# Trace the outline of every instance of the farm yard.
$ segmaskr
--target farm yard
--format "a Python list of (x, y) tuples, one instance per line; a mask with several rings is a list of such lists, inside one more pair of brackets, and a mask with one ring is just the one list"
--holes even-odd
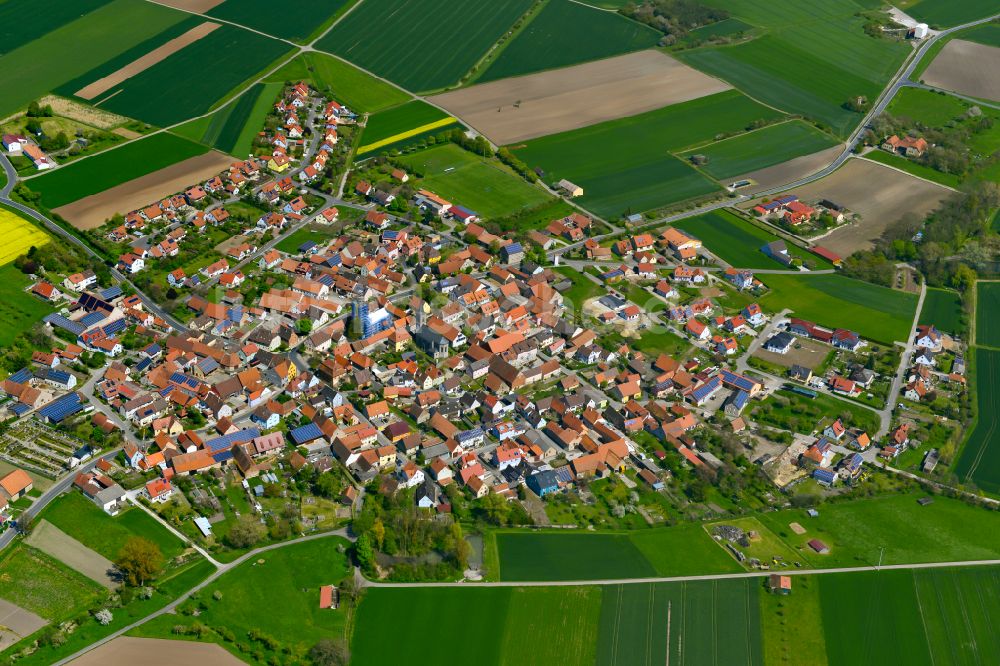
[[(511, 144), (647, 112), (729, 90), (729, 85), (707, 76), (660, 52), (642, 51), (597, 62), (469, 87), (435, 96), (431, 99), (498, 144)], [(767, 109), (766, 117), (771, 118), (781, 115)], [(715, 137), (715, 133), (706, 135), (704, 141)], [(726, 126), (720, 131), (734, 131)]]
[(694, 67), (733, 83), (756, 99), (792, 113), (798, 113), (822, 122), (837, 136), (846, 136), (861, 119), (861, 115), (842, 107), (846, 101), (861, 96), (873, 101), (907, 55), (908, 47), (903, 43), (866, 36), (858, 5), (850, 0), (800, 3), (784, 0), (773, 2), (762, 0), (724, 0), (713, 5), (731, 11), (734, 18), (755, 26), (766, 34), (736, 45), (710, 46), (680, 51), (677, 56)]
[(358, 150), (359, 155), (386, 148), (415, 136), (432, 131), (436, 133), (457, 122), (441, 110), (422, 101), (415, 100), (399, 106), (373, 114), (368, 119), (362, 135), (362, 144)]
[[(974, 388), (972, 392), (976, 402), (976, 420), (962, 448), (954, 470), (962, 481), (971, 481), (988, 492), (1000, 493), (1000, 447), (996, 433), (1000, 420), (1000, 350), (978, 347), (971, 350), (974, 361)], [(982, 300), (976, 309), (982, 314)], [(981, 329), (977, 322), (977, 338)]]
[(921, 76), (922, 81), (928, 85), (978, 98), (1000, 101), (1000, 47), (985, 45), (960, 39), (950, 40)]
[(860, 215), (860, 222), (842, 226), (815, 241), (843, 257), (859, 250), (870, 249), (888, 228), (909, 212), (922, 218), (938, 207), (940, 203), (952, 195), (952, 191), (933, 183), (921, 180), (869, 160), (852, 158), (835, 172), (823, 178), (788, 192), (797, 195), (801, 201), (812, 202), (828, 199)]
[[(780, 263), (760, 251), (762, 246), (773, 241), (778, 240), (778, 236), (758, 227), (726, 209), (680, 220), (673, 225), (702, 241), (711, 252), (730, 265), (742, 268), (774, 269), (782, 267)], [(802, 258), (804, 264), (820, 270), (832, 267), (827, 261), (794, 245), (788, 244), (789, 254)]]
[(207, 10), (206, 14), (258, 30), (267, 34), (299, 42), (306, 42), (336, 18), (348, 6), (352, 4), (346, 0), (286, 0), (278, 4), (268, 0), (227, 0)]
[(761, 278), (770, 291), (760, 299), (761, 306), (774, 312), (786, 308), (791, 309), (795, 316), (814, 321), (822, 326), (847, 328), (855, 331), (865, 338), (884, 343), (908, 340), (917, 300), (916, 295), (836, 275), (774, 274)]
[[(0, 117), (5, 117), (67, 82), (83, 75), (95, 68), (186, 18), (185, 14), (163, 6), (138, 0), (113, 0), (27, 43), (0, 56), (0, 87), (4, 92), (0, 105)], [(11, 7), (10, 2), (2, 7)]]
[(568, 66), (656, 46), (661, 36), (658, 31), (616, 13), (603, 12), (569, 0), (551, 0), (510, 43), (503, 47), (501, 53), (477, 80), (483, 82)]
[(385, 82), (375, 78), (348, 63), (327, 54), (318, 52), (305, 52), (295, 58), (267, 78), (265, 83), (280, 83), (303, 80), (310, 81), (317, 90), (327, 92), (336, 100), (358, 113), (372, 113), (403, 104), (412, 98), (409, 94)]
[[(420, 92), (440, 89), (456, 84), (490, 48), (531, 7), (531, 0), (469, 0), (457, 6), (447, 0), (373, 0), (362, 3), (316, 43), (316, 48), (342, 57), (409, 90)], [(449, 16), (447, 38), (439, 30), (441, 16)]]
[[(696, 196), (721, 191), (716, 184), (671, 154), (709, 140), (721, 132), (739, 132), (756, 120), (770, 120), (779, 116), (778, 112), (758, 104), (736, 91), (727, 91), (643, 114), (538, 139), (521, 146), (513, 146), (512, 151), (526, 163), (544, 169), (546, 182), (553, 183), (564, 178), (582, 187), (585, 195), (577, 200), (581, 205), (607, 217), (621, 216), (626, 211), (636, 212), (658, 208)], [(595, 154), (603, 155), (601, 161), (592, 160)]]
[(799, 120), (791, 120), (692, 149), (682, 155), (686, 158), (701, 154), (709, 161), (699, 169), (718, 179), (722, 179), (773, 166), (800, 156), (808, 155), (831, 147), (837, 143), (832, 137)]
[(935, 288), (931, 287), (927, 291), (920, 317), (920, 324), (934, 325), (941, 331), (955, 335), (963, 334), (967, 327), (963, 313), (961, 297), (958, 292), (948, 289)]
[(472, 210), (485, 219), (510, 215), (524, 209), (536, 207), (552, 199), (542, 188), (530, 184), (496, 160), (488, 161), (454, 144), (445, 144), (428, 149), (399, 159), (413, 172), (422, 176), (421, 186), (434, 192), (457, 204)]

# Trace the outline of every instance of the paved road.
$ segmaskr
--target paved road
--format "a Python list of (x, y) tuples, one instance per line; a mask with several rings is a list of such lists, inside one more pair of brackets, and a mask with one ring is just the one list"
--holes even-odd
[(874, 439), (880, 439), (888, 434), (893, 412), (897, 403), (910, 366), (909, 362), (915, 351), (916, 332), (927, 291), (926, 282), (922, 282), (916, 310), (910, 330), (908, 339), (904, 342), (900, 363), (892, 383), (886, 405), (879, 413), (882, 420), (882, 426)]

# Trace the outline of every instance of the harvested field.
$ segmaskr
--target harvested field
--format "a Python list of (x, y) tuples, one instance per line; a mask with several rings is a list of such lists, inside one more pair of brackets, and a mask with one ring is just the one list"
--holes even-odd
[[(38, 100), (41, 106), (51, 106), (55, 115), (67, 118), (101, 129), (110, 129), (128, 123), (129, 119), (123, 116), (93, 107), (84, 105), (69, 99), (53, 95), (48, 95)], [(126, 135), (119, 132), (122, 136)]]
[(845, 165), (829, 176), (791, 191), (806, 202), (829, 199), (859, 214), (862, 222), (837, 229), (816, 242), (845, 258), (857, 250), (870, 249), (889, 226), (911, 211), (922, 218), (934, 209), (952, 193), (948, 189), (871, 161), (862, 159), (850, 159)]
[(27, 537), (26, 542), (50, 556), (62, 562), (72, 569), (109, 589), (114, 589), (118, 583), (108, 574), (114, 570), (113, 563), (60, 530), (43, 518)]
[(186, 11), (198, 13), (204, 13), (225, 1), (223, 0), (160, 0), (160, 4), (162, 4)]
[(923, 83), (978, 98), (1000, 100), (1000, 48), (975, 43), (964, 40), (956, 39), (949, 42), (922, 75)]
[(91, 100), (110, 90), (133, 76), (146, 70), (189, 45), (205, 37), (221, 26), (221, 24), (210, 22), (204, 22), (162, 45), (118, 70), (89, 84), (75, 93), (76, 96), (87, 100)]
[(757, 170), (728, 180), (732, 183), (741, 180), (749, 180), (753, 182), (751, 186), (740, 191), (743, 192), (758, 192), (787, 184), (814, 174), (834, 161), (843, 149), (840, 144), (815, 153), (804, 155), (776, 165)]
[(508, 144), (637, 114), (727, 90), (729, 84), (705, 75), (660, 52), (650, 50), (587, 64), (489, 83), (436, 96), (431, 99), (498, 144)]
[(3, 650), (46, 625), (47, 621), (39, 616), (8, 601), (0, 599), (0, 650)]
[(212, 664), (212, 666), (244, 666), (243, 662), (233, 656), (219, 645), (192, 641), (143, 638), (121, 636), (70, 662), (71, 666), (120, 666), (141, 663), (147, 666), (172, 666), (183, 663), (194, 664)]
[(100, 226), (115, 213), (126, 213), (184, 189), (191, 185), (204, 180), (222, 171), (231, 161), (231, 157), (215, 150), (202, 155), (191, 158), (96, 194), (84, 198), (54, 210), (80, 229), (92, 229)]

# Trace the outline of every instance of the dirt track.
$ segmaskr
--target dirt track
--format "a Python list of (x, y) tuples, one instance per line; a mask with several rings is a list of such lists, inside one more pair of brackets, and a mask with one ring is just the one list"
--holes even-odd
[(755, 184), (749, 188), (741, 189), (740, 193), (751, 193), (773, 188), (812, 175), (833, 162), (843, 149), (841, 144), (819, 152), (795, 158), (786, 162), (762, 169), (734, 178), (727, 179), (726, 184), (744, 179), (752, 180)]
[(949, 41), (920, 78), (925, 84), (974, 97), (1000, 101), (1000, 48), (988, 46), (959, 39)]
[(703, 74), (658, 51), (648, 50), (591, 63), (488, 83), (442, 94), (431, 99), (498, 144), (503, 145), (633, 115), (726, 90), (732, 86)]
[(177, 8), (178, 9), (196, 13), (203, 13), (208, 11), (223, 2), (225, 0), (157, 0), (162, 4)]
[(113, 563), (60, 530), (43, 518), (32, 531), (26, 542), (83, 575), (110, 589), (114, 589), (118, 584), (108, 573), (114, 569)]
[(149, 204), (201, 182), (222, 171), (232, 162), (232, 158), (220, 152), (211, 151), (125, 183), (100, 193), (90, 196), (53, 210), (80, 229), (92, 229), (100, 226), (115, 213), (127, 213)]
[(142, 638), (121, 636), (70, 662), (70, 666), (132, 666), (139, 663), (145, 666), (175, 666), (179, 664), (201, 664), (213, 666), (244, 666), (244, 663), (216, 644), (202, 643), (191, 641)]
[(210, 22), (205, 22), (189, 30), (183, 34), (169, 41), (114, 72), (93, 82), (76, 92), (76, 96), (87, 100), (91, 100), (132, 77), (148, 69), (189, 45), (205, 37), (221, 26), (221, 24)]
[(861, 222), (840, 228), (815, 242), (844, 257), (858, 250), (869, 249), (890, 225), (910, 211), (922, 217), (935, 208), (952, 193), (949, 189), (868, 160), (854, 158), (834, 173), (820, 180), (790, 191), (806, 202), (829, 199), (861, 215)]

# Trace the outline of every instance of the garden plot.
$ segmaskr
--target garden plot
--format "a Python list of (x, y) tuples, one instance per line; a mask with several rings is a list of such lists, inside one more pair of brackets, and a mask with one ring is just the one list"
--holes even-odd
[(74, 453), (84, 444), (80, 441), (46, 427), (30, 422), (22, 422), (0, 437), (0, 457), (17, 466), (53, 479), (69, 467)]
[(638, 114), (731, 89), (728, 84), (701, 73), (658, 51), (643, 51), (636, 53), (586, 64), (488, 83), (436, 96), (430, 99), (499, 144), (509, 144)]
[(978, 98), (1000, 100), (1000, 48), (988, 46), (964, 40), (956, 39), (949, 42), (922, 75), (923, 82), (929, 85)]

